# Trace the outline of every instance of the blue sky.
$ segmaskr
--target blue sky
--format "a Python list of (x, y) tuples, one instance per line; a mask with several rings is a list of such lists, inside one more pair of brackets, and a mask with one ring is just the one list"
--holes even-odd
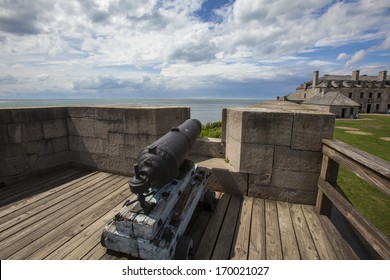
[(0, 0), (0, 98), (178, 98), (272, 98), (293, 92), (300, 83), (311, 79), (313, 70), (319, 70), (321, 74), (349, 74), (358, 68), (362, 74), (377, 75), (380, 70), (390, 70), (390, 2), (386, 0), (358, 0), (354, 1), (314, 0), (208, 0), (85, 0), (81, 1), (65, 0)]

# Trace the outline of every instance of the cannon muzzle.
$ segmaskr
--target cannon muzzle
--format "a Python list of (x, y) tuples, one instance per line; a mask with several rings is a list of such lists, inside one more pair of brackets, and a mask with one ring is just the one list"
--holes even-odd
[(129, 183), (131, 192), (136, 194), (141, 197), (148, 193), (151, 188), (160, 188), (174, 179), (178, 172), (186, 157), (189, 153), (201, 130), (201, 124), (199, 120), (195, 119), (189, 119), (177, 127), (173, 128), (163, 136), (152, 144), (144, 148), (139, 154), (137, 162), (134, 166), (134, 176), (131, 178)]

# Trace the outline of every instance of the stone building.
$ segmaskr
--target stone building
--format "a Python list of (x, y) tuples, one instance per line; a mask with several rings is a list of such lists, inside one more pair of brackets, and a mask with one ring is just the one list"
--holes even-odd
[(326, 93), (336, 91), (359, 104), (359, 113), (388, 113), (390, 110), (390, 81), (386, 70), (379, 72), (378, 76), (374, 76), (360, 75), (360, 70), (354, 70), (351, 75), (325, 75), (319, 78), (319, 71), (313, 71), (313, 79), (302, 84), (297, 88), (295, 93), (290, 94), (284, 98), (286, 100), (301, 103), (310, 98), (321, 93), (326, 94)]
[(357, 114), (359, 109), (359, 104), (337, 91), (330, 91), (325, 94), (324, 93), (320, 93), (302, 102), (302, 104), (313, 105), (317, 106), (321, 108), (325, 111), (332, 113), (338, 118), (350, 118)]

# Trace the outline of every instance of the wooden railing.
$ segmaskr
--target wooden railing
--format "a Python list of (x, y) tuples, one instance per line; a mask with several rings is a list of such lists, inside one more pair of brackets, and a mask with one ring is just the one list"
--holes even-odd
[(355, 229), (366, 242), (370, 250), (379, 258), (390, 260), (390, 240), (375, 227), (360, 213), (359, 213), (347, 199), (334, 188), (337, 184), (338, 169), (340, 165), (352, 172), (364, 180), (377, 188), (387, 195), (390, 195), (390, 163), (339, 141), (333, 140), (323, 140), (323, 157), (321, 173), (318, 183), (319, 190), (318, 192), (316, 208), (319, 213), (329, 216), (332, 206), (336, 207), (346, 219)]

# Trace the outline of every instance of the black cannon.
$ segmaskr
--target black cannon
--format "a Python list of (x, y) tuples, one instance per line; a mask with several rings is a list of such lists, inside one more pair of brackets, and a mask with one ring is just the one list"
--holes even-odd
[(212, 210), (214, 203), (215, 194), (205, 189), (210, 172), (205, 168), (200, 167), (190, 160), (186, 159), (201, 130), (201, 123), (195, 119), (189, 119), (179, 126), (172, 129), (166, 134), (152, 144), (144, 148), (139, 154), (137, 162), (134, 166), (135, 175), (131, 178), (129, 183), (131, 192), (137, 195), (135, 199), (126, 201), (120, 212), (115, 215), (113, 219), (106, 224), (101, 237), (101, 244), (111, 250), (128, 254), (144, 259), (184, 259), (191, 257), (193, 240), (184, 234), (197, 205), (200, 200), (207, 209)]
[(134, 165), (134, 169), (135, 175), (131, 178), (129, 183), (131, 192), (137, 194), (141, 204), (144, 204), (144, 196), (152, 189), (160, 188), (175, 178), (186, 157), (190, 151), (192, 146), (196, 140), (201, 130), (201, 122), (195, 119), (189, 119), (177, 127), (173, 128), (163, 136), (152, 144), (144, 148), (139, 154), (138, 159), (138, 163)]

